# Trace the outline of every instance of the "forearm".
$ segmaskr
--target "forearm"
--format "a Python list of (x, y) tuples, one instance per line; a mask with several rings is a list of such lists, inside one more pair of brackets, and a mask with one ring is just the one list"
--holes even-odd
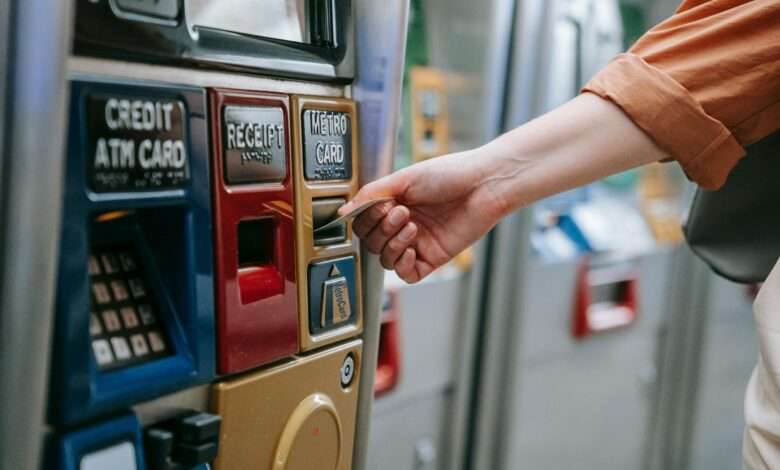
[(485, 162), (483, 180), (506, 206), (507, 213), (548, 196), (592, 182), (613, 174), (666, 158), (666, 154), (615, 105), (592, 94), (585, 93), (562, 106), (501, 136), (475, 151), (479, 159)]

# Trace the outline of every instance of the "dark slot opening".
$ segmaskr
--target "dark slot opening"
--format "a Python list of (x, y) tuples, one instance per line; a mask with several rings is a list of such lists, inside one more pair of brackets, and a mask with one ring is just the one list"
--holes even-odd
[(600, 284), (591, 286), (591, 304), (608, 303), (617, 304), (625, 301), (627, 292), (628, 282), (626, 281), (613, 282), (615, 283)]
[(346, 224), (342, 224), (317, 232), (314, 236), (315, 245), (325, 245), (341, 243), (346, 239)]
[(253, 266), (268, 265), (273, 263), (274, 243), (274, 220), (271, 218), (260, 219), (243, 221), (239, 222), (238, 231), (238, 261), (239, 267), (248, 267)]
[[(337, 210), (346, 202), (346, 198), (340, 197), (328, 198), (314, 199), (312, 203), (313, 219), (313, 228), (316, 229), (324, 225), (338, 217)], [(346, 240), (346, 223), (342, 223), (325, 230), (320, 230), (314, 233), (314, 244), (319, 246), (340, 243)]]

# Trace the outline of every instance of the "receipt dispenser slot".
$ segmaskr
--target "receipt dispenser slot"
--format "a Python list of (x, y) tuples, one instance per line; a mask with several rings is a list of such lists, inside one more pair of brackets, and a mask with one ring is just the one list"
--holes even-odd
[(75, 423), (214, 378), (213, 264), (210, 211), (208, 163), (205, 91), (197, 88), (148, 86), (137, 84), (74, 81), (71, 92), (71, 110), (58, 273), (50, 418), (52, 424)]
[(239, 267), (238, 274), (241, 302), (245, 305), (260, 301), (284, 293), (284, 279), (275, 262), (274, 252), (276, 247), (275, 240), (275, 223), (273, 218), (262, 218), (262, 219), (243, 221), (238, 224), (238, 261)]
[(297, 276), (295, 265), (295, 250), (293, 188), (290, 165), (289, 99), (285, 95), (215, 89), (210, 91), (212, 138), (212, 183), (214, 198), (214, 236), (215, 242), (217, 309), (217, 364), (219, 373), (231, 373), (262, 365), (291, 355), (298, 351)]
[(270, 218), (245, 221), (240, 222), (238, 228), (238, 250), (239, 266), (243, 268), (259, 266), (264, 266), (273, 264), (274, 242), (274, 221)]

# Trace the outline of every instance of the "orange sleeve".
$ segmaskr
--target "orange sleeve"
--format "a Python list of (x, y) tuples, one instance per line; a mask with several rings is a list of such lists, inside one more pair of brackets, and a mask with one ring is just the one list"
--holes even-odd
[(745, 153), (744, 148), (780, 128), (780, 0), (689, 0), (682, 3), (676, 14), (647, 32), (626, 54), (621, 54), (586, 84), (583, 90), (594, 93), (615, 103), (662, 148), (681, 164), (690, 178), (703, 187), (713, 189), (722, 186), (731, 170)]

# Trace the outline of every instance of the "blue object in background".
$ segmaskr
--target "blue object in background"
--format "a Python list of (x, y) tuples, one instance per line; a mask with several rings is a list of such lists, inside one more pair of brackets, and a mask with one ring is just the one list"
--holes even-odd
[[(215, 376), (212, 228), (208, 148), (207, 104), (205, 90), (188, 87), (147, 86), (113, 83), (76, 81), (71, 85), (70, 120), (57, 291), (49, 421), (55, 424), (72, 424), (211, 379)], [(180, 102), (183, 106), (183, 139), (189, 162), (189, 179), (162, 189), (146, 188), (116, 192), (96, 192), (88, 171), (92, 154), (87, 106), (89, 96), (125, 97), (129, 100), (164, 100)], [(172, 354), (149, 361), (112, 370), (100, 370), (93, 354), (90, 333), (90, 280), (87, 263), (93, 245), (114, 243), (131, 245), (140, 259)], [(103, 224), (95, 223), (95, 216), (115, 211), (120, 219)]]
[(563, 214), (558, 216), (558, 227), (571, 239), (581, 252), (586, 253), (593, 252), (593, 248), (570, 214)]
[(534, 205), (534, 210), (545, 210), (560, 214), (569, 212), (575, 205), (586, 202), (591, 199), (591, 193), (592, 187), (589, 185), (574, 189), (545, 198)]

